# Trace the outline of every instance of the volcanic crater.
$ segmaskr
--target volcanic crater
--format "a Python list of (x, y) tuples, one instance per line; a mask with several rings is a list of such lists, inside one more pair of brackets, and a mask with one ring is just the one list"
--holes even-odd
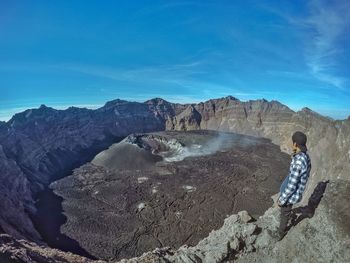
[[(281, 181), (285, 177), (290, 160), (288, 155), (281, 152), (279, 147), (267, 139), (238, 134), (204, 130), (197, 131), (168, 131), (133, 134), (96, 155), (93, 160), (74, 170), (73, 174), (52, 183), (50, 187), (62, 201), (62, 212), (65, 219), (60, 221), (60, 234), (79, 244), (81, 251), (74, 252), (106, 260), (114, 260), (139, 256), (143, 253), (159, 247), (167, 246), (177, 248), (184, 244), (193, 245), (206, 236), (214, 229), (220, 228), (227, 216), (245, 209), (256, 218), (272, 205), (270, 196), (277, 192)], [(42, 225), (57, 218), (57, 214), (52, 212), (52, 206), (45, 206), (50, 213), (42, 212)], [(47, 235), (41, 230), (43, 238)], [(48, 232), (52, 233), (52, 229), (47, 229)]]

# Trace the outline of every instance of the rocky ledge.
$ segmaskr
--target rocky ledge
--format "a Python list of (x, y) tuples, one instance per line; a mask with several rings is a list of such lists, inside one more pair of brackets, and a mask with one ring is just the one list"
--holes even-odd
[[(308, 201), (307, 205), (294, 208), (289, 233), (279, 242), (275, 234), (279, 224), (279, 209), (274, 205), (255, 221), (245, 210), (226, 218), (221, 228), (213, 231), (196, 245), (191, 247), (185, 245), (176, 250), (166, 247), (153, 250), (144, 254), (140, 257), (118, 261), (120, 263), (149, 263), (153, 262), (164, 263), (174, 262), (181, 263), (204, 262), (202, 263), (226, 262), (350, 262), (350, 212), (347, 208), (347, 202), (350, 185), (349, 181), (336, 180), (329, 182), (319, 182)], [(107, 261), (95, 261), (46, 247), (22, 240), (15, 240), (7, 235), (0, 235), (0, 254), (2, 254), (1, 262), (72, 262), (102, 263)]]
[(258, 220), (254, 221), (246, 211), (242, 211), (225, 219), (224, 225), (218, 230), (211, 232), (208, 237), (200, 241), (197, 245), (192, 247), (184, 246), (175, 251), (168, 248), (158, 249), (145, 254), (141, 257), (128, 260), (123, 260), (119, 263), (174, 262), (178, 263), (207, 262), (267, 262), (350, 262), (350, 212), (347, 208), (347, 201), (350, 185), (348, 181), (340, 181), (329, 182), (319, 182), (313, 192), (306, 206), (294, 208), (289, 233), (279, 242), (276, 235), (279, 225), (280, 209), (275, 206), (267, 210)]

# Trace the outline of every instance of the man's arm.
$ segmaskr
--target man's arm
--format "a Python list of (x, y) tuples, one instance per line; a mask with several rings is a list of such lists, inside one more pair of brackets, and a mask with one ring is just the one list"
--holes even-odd
[(281, 194), (278, 200), (278, 204), (280, 205), (284, 205), (287, 201), (290, 196), (295, 192), (297, 184), (299, 180), (301, 168), (301, 164), (300, 160), (293, 160), (293, 162), (290, 169), (289, 178), (287, 186)]

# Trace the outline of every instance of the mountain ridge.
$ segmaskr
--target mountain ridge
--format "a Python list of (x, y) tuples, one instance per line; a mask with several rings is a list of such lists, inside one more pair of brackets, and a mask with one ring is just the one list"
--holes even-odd
[[(192, 105), (201, 104), (223, 100), (225, 99), (234, 100), (244, 103), (244, 102), (249, 103), (262, 101), (263, 102), (267, 102), (271, 104), (277, 104), (287, 108), (291, 111), (296, 112), (294, 113), (305, 111), (312, 112), (323, 117), (333, 121), (341, 121), (350, 120), (350, 114), (347, 118), (341, 119), (335, 119), (331, 117), (323, 115), (313, 110), (308, 107), (304, 107), (298, 111), (295, 111), (291, 109), (286, 105), (282, 103), (277, 100), (268, 100), (263, 98), (261, 99), (242, 101), (231, 95), (227, 95), (229, 96), (224, 97), (209, 99), (205, 101), (197, 103), (183, 103), (185, 104), (179, 103), (171, 102), (159, 97), (152, 98), (143, 102), (129, 101), (122, 99), (117, 98), (113, 100), (108, 101), (102, 106), (96, 109), (100, 109), (106, 107), (112, 107), (120, 104), (133, 102), (134, 103), (140, 103), (157, 105), (161, 104), (172, 105)], [(7, 121), (0, 121), (0, 125), (3, 124), (8, 124), (16, 115), (26, 113), (29, 111), (33, 110), (48, 109), (52, 109), (58, 111), (66, 111), (71, 108), (76, 109), (80, 109), (93, 110), (86, 107), (81, 107), (71, 106), (66, 109), (55, 109), (54, 107), (46, 106), (45, 104), (41, 104), (38, 108), (30, 108), (23, 111), (15, 114)]]

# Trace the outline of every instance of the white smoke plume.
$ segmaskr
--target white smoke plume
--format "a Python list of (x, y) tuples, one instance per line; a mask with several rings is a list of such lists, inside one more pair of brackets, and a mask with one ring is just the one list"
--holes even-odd
[(209, 155), (214, 153), (218, 151), (223, 151), (228, 148), (232, 147), (232, 136), (226, 133), (218, 133), (218, 135), (204, 144), (202, 145), (198, 144), (194, 144), (187, 146), (183, 146), (179, 143), (172, 143), (168, 144), (170, 150), (159, 154), (163, 156), (164, 160), (168, 162), (181, 161), (187, 157), (193, 157), (198, 156)]

